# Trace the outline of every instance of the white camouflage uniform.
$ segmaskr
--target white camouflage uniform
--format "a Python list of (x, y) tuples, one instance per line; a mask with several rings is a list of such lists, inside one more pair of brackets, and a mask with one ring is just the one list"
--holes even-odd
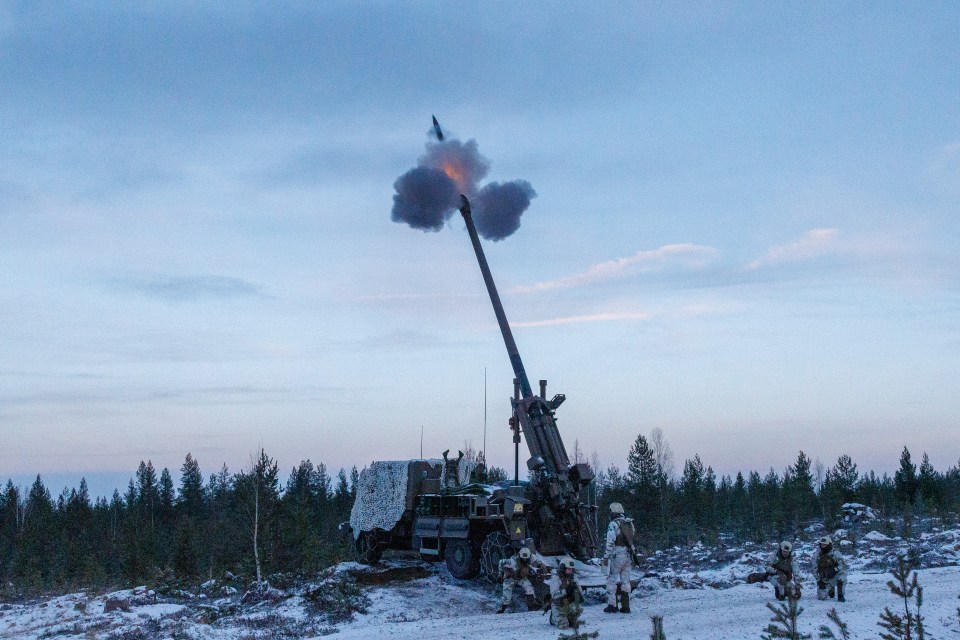
[[(562, 629), (570, 628), (570, 619), (578, 619), (582, 612), (583, 597), (581, 588), (577, 585), (575, 576), (567, 577), (561, 575), (563, 569), (558, 569), (557, 573), (551, 576), (549, 583), (551, 595), (551, 609), (550, 622)], [(568, 598), (567, 590), (572, 581), (573, 599)]]
[(794, 583), (799, 576), (798, 568), (795, 557), (792, 551), (787, 557), (783, 556), (779, 548), (769, 557), (766, 567), (768, 574), (773, 574), (767, 579), (774, 587), (775, 594), (777, 598), (782, 599), (786, 596), (786, 585)]
[(608, 562), (608, 574), (606, 584), (608, 605), (617, 607), (617, 584), (621, 584), (621, 589), (628, 601), (631, 588), (630, 580), (633, 563), (630, 551), (627, 546), (615, 544), (620, 533), (620, 522), (628, 523), (632, 526), (632, 519), (621, 516), (612, 519), (608, 525), (604, 557)]
[(511, 605), (514, 588), (519, 585), (527, 596), (535, 596), (535, 589), (529, 578), (530, 574), (542, 574), (545, 568), (544, 563), (533, 556), (529, 563), (522, 563), (517, 554), (500, 562), (500, 568), (503, 575), (502, 592), (503, 590), (502, 604), (507, 606)]
[(817, 578), (818, 594), (818, 599), (824, 600), (833, 595), (838, 583), (846, 584), (848, 565), (846, 561), (836, 548), (831, 545), (827, 553), (820, 548), (814, 560), (814, 574)]

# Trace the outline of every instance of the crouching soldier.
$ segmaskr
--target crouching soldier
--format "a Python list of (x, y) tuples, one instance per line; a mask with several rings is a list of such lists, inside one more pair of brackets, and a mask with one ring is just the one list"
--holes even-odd
[(766, 569), (769, 582), (774, 586), (775, 597), (781, 601), (787, 598), (800, 599), (800, 589), (797, 580), (799, 576), (795, 559), (792, 552), (794, 546), (788, 541), (782, 541), (777, 549), (770, 558)]
[(550, 579), (551, 604), (550, 623), (562, 629), (571, 628), (575, 629), (579, 627), (579, 619), (582, 614), (583, 593), (576, 581), (574, 560), (569, 557), (565, 557), (560, 560), (557, 573)]
[(820, 601), (836, 596), (837, 602), (845, 602), (844, 589), (847, 579), (847, 563), (838, 550), (834, 548), (832, 539), (828, 536), (824, 536), (818, 541), (819, 551), (816, 558), (817, 597)]
[(610, 613), (618, 612), (630, 614), (630, 609), (631, 573), (634, 563), (634, 551), (633, 544), (635, 531), (632, 519), (625, 517), (623, 506), (619, 503), (610, 503), (611, 520), (608, 526), (603, 564), (609, 568), (606, 585), (608, 603), (603, 612)]
[(526, 596), (526, 602), (528, 610), (538, 609), (534, 586), (530, 577), (538, 577), (547, 572), (547, 567), (541, 561), (534, 559), (531, 550), (527, 547), (521, 547), (515, 555), (508, 559), (501, 561), (500, 568), (503, 576), (502, 589), (503, 594), (502, 603), (497, 612), (499, 614), (504, 613), (511, 604), (513, 596), (513, 591), (516, 586), (522, 587)]

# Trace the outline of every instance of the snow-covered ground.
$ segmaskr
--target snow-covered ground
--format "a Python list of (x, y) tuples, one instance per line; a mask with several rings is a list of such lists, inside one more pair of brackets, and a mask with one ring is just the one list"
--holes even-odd
[[(334, 634), (340, 638), (388, 638), (497, 640), (505, 638), (557, 638), (558, 632), (539, 611), (495, 615), (499, 599), (495, 586), (478, 581), (459, 581), (442, 566), (399, 557), (374, 568), (344, 562), (311, 582), (284, 589), (271, 588), (245, 594), (238, 583), (211, 581), (192, 591), (173, 591), (160, 595), (145, 587), (99, 595), (79, 593), (21, 603), (0, 603), (0, 638), (34, 639), (49, 638), (244, 640), (267, 638), (316, 638)], [(772, 546), (748, 545), (677, 548), (654, 554), (638, 573), (632, 614), (603, 614), (603, 590), (588, 589), (583, 628), (609, 638), (650, 636), (650, 614), (663, 615), (667, 639), (718, 640), (760, 637), (772, 614), (764, 605), (773, 599), (769, 585), (745, 585), (745, 575), (760, 568)], [(805, 576), (801, 630), (816, 637), (820, 625), (827, 624), (826, 613), (835, 606), (855, 638), (878, 638), (878, 616), (886, 606), (899, 613), (903, 603), (887, 590), (888, 570), (898, 555), (912, 548), (920, 561), (919, 580), (924, 589), (923, 613), (929, 638), (960, 638), (960, 530), (927, 534), (911, 542), (872, 533), (855, 541), (841, 532), (842, 547), (852, 566), (846, 603), (816, 600), (811, 576)], [(802, 567), (811, 565), (814, 543), (801, 542), (796, 546)]]

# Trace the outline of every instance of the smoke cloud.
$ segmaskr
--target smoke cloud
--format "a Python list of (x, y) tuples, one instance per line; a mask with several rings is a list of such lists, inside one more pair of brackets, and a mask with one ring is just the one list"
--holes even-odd
[(521, 179), (505, 183), (491, 182), (480, 189), (473, 201), (474, 220), (478, 233), (487, 239), (498, 241), (510, 235), (520, 227), (520, 215), (529, 207), (531, 200), (536, 194), (529, 182)]
[(478, 152), (477, 144), (473, 139), (463, 143), (454, 138), (426, 144), (426, 153), (418, 159), (418, 166), (401, 175), (395, 182), (391, 219), (425, 231), (439, 231), (460, 205), (460, 193), (470, 198), (477, 232), (486, 239), (498, 241), (510, 235), (519, 228), (521, 215), (526, 211), (536, 194), (529, 182), (520, 180), (503, 183), (491, 182), (481, 187), (480, 183), (489, 172), (490, 162)]

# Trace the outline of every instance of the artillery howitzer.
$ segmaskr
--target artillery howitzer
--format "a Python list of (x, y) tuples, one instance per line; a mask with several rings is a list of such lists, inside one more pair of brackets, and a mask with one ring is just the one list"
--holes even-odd
[[(482, 570), (489, 578), (498, 578), (500, 561), (531, 539), (541, 555), (568, 554), (584, 562), (594, 555), (598, 539), (589, 508), (579, 500), (580, 491), (595, 477), (585, 462), (571, 465), (553, 415), (565, 398), (561, 393), (546, 400), (546, 380), (540, 380), (540, 396), (533, 393), (472, 220), (469, 200), (461, 195), (463, 215), (515, 375), (510, 424), (516, 451), (514, 486), (488, 486), (462, 468), (461, 460), (416, 460), (372, 463), (361, 475), (350, 523), (359, 562), (376, 563), (385, 549), (415, 550), (426, 560), (445, 560), (453, 576), (464, 579), (475, 578)], [(519, 445), (521, 432), (531, 454), (527, 464), (531, 479), (525, 487), (519, 484)]]

